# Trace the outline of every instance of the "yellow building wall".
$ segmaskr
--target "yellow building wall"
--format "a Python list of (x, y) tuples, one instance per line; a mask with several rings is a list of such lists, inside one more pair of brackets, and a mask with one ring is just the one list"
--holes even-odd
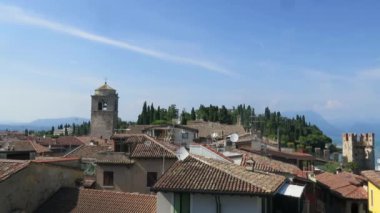
[(373, 184), (370, 182), (368, 182), (368, 204), (369, 212), (374, 213), (380, 213), (380, 188), (378, 188)]

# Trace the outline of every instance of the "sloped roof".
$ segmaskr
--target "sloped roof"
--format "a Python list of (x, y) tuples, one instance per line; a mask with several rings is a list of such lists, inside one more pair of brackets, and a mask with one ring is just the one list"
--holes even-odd
[(297, 166), (287, 163), (269, 158), (270, 157), (260, 155), (255, 153), (248, 152), (243, 150), (236, 149), (235, 151), (243, 154), (243, 157), (241, 162), (241, 166), (248, 166), (251, 161), (255, 161), (255, 168), (253, 169), (257, 170), (269, 172), (282, 173), (286, 173), (294, 175), (298, 175), (297, 174), (302, 171)]
[(100, 152), (95, 155), (96, 161), (95, 161), (96, 163), (109, 164), (122, 164), (127, 165), (132, 164), (135, 162), (129, 158), (125, 153), (119, 152)]
[(11, 151), (20, 152), (31, 152), (42, 153), (49, 152), (51, 151), (47, 148), (34, 142), (34, 141), (25, 140), (23, 141), (14, 141), (4, 142), (0, 142), (0, 147), (3, 147), (4, 150), (0, 150), (0, 151), (13, 152)]
[(379, 188), (380, 188), (380, 171), (370, 170), (366, 170), (368, 171), (362, 171), (361, 174), (366, 178), (373, 184)]
[(103, 212), (111, 213), (115, 212), (136, 213), (155, 213), (156, 209), (157, 199), (155, 195), (140, 194), (136, 193), (131, 193), (111, 191), (90, 189), (62, 188), (57, 192), (48, 200), (37, 209), (36, 213), (45, 213), (56, 212), (54, 213), (78, 212), (105, 213)]
[(50, 146), (48, 145), (55, 146), (79, 146), (84, 144), (81, 140), (74, 136), (62, 136), (55, 139), (56, 138), (40, 138), (36, 139), (36, 142), (44, 146)]
[(73, 150), (64, 156), (65, 157), (69, 157), (88, 158), (94, 158), (96, 157), (97, 153), (102, 152), (109, 151), (113, 151), (113, 146), (92, 145), (82, 145)]
[(42, 153), (51, 152), (50, 149), (37, 143), (34, 141), (30, 141), (31, 144), (37, 153)]
[(4, 159), (0, 159), (0, 182), (5, 180), (10, 177), (10, 176), (27, 167), (30, 163), (30, 161), (18, 160), (12, 160)]
[(131, 154), (131, 158), (163, 158), (161, 157), (170, 158), (176, 158), (175, 151), (177, 147), (167, 142), (159, 141), (152, 138), (144, 134), (116, 134), (111, 138), (116, 139), (122, 139), (124, 143), (129, 143), (133, 144), (133, 146)]
[(333, 174), (328, 172), (324, 172), (316, 176), (317, 182), (325, 186), (331, 190), (331, 191), (340, 196), (345, 198), (352, 199), (367, 199), (367, 193), (366, 191), (363, 187), (364, 181), (363, 177), (350, 173), (346, 172), (344, 172), (337, 174)]
[(106, 81), (103, 85), (96, 89), (97, 90), (116, 90), (114, 89), (107, 84), (107, 83)]
[(206, 138), (211, 136), (213, 133), (217, 133), (221, 138), (222, 134), (225, 136), (235, 133), (236, 133), (240, 135), (245, 133), (245, 128), (241, 125), (232, 125), (222, 124), (214, 122), (194, 121), (190, 122), (185, 126), (198, 130), (198, 136)]
[(150, 129), (166, 129), (168, 130), (174, 127), (175, 128), (181, 129), (185, 129), (193, 132), (198, 132), (198, 129), (194, 128), (184, 125), (175, 124), (173, 125), (164, 124), (162, 125), (150, 125), (141, 131), (143, 131), (143, 132)]
[(164, 173), (154, 186), (153, 191), (171, 191), (178, 192), (182, 191), (187, 192), (210, 193), (233, 194), (269, 195), (274, 193), (282, 184), (285, 180), (285, 177), (269, 173), (247, 171), (244, 167), (237, 165), (195, 155), (191, 155), (182, 161), (178, 161), (172, 165), (170, 169)]

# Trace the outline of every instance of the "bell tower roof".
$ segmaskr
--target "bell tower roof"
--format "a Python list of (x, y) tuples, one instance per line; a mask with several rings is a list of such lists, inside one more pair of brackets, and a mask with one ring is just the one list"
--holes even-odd
[(115, 89), (114, 89), (107, 84), (107, 83), (106, 81), (103, 85), (96, 89), (97, 90), (114, 90), (115, 92)]
[(104, 83), (104, 84), (95, 90), (95, 95), (106, 96), (118, 94), (116, 94), (116, 90), (111, 87), (107, 84), (107, 82)]

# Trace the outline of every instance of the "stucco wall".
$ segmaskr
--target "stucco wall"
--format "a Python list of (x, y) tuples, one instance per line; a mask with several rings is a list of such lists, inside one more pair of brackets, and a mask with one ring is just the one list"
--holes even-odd
[[(226, 213), (249, 212), (261, 212), (261, 198), (257, 197), (244, 196), (240, 196), (234, 195), (236, 196), (226, 195), (220, 195), (221, 208), (221, 212)], [(191, 213), (204, 212), (216, 212), (216, 203), (214, 195), (202, 194), (191, 194)]]
[[(126, 166), (128, 165), (106, 164), (98, 164), (96, 168), (97, 184), (99, 188), (107, 189), (112, 190), (129, 192), (150, 193), (150, 188), (146, 186), (147, 172), (157, 172), (157, 179), (159, 179), (162, 174), (163, 168), (165, 172), (177, 159), (165, 159), (165, 163), (163, 165), (163, 161), (160, 157), (159, 159), (135, 159), (135, 163), (132, 165)], [(107, 187), (103, 186), (103, 171), (110, 171), (114, 172), (114, 187)]]
[[(181, 145), (189, 145), (194, 141), (196, 133), (188, 130), (186, 129), (174, 128), (174, 143)], [(184, 139), (183, 137), (182, 139), (182, 133), (188, 133), (188, 138)]]
[(31, 163), (28, 167), (11, 176), (11, 177), (0, 183), (0, 188), (1, 192), (0, 197), (0, 212), (10, 212), (14, 210), (25, 210), (25, 212), (32, 212), (40, 205), (44, 202), (61, 187), (75, 187), (75, 180), (83, 176), (83, 172), (79, 170), (71, 169), (52, 165)]
[[(373, 184), (370, 182), (368, 182), (368, 206), (369, 210), (373, 213), (380, 213), (380, 188), (378, 188)], [(371, 190), (373, 195), (372, 197), (371, 195)], [(372, 201), (371, 199), (373, 199), (373, 203)]]
[[(228, 195), (219, 195), (220, 199), (221, 207), (221, 212), (225, 213), (250, 212), (261, 212), (261, 198), (259, 197), (250, 196)], [(190, 213), (201, 213), (216, 212), (216, 195), (206, 194), (190, 194)], [(167, 193), (159, 192), (157, 195), (157, 213), (174, 213), (174, 193)]]
[(174, 193), (170, 193), (158, 192), (157, 195), (157, 213), (170, 213), (174, 212), (174, 208), (172, 204), (174, 203)]

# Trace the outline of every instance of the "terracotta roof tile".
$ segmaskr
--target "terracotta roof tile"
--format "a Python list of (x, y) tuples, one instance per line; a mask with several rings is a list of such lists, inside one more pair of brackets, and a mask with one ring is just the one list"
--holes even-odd
[(380, 188), (380, 171), (368, 170), (366, 171), (362, 171), (361, 174), (371, 182), (371, 183)]
[(342, 197), (352, 199), (367, 199), (367, 193), (365, 189), (363, 187), (364, 182), (362, 178), (359, 176), (351, 173), (343, 172), (345, 173), (335, 174), (325, 172), (316, 176), (317, 182), (325, 186), (335, 193)]
[(82, 145), (73, 150), (64, 156), (65, 157), (70, 157), (89, 158), (95, 158), (97, 153), (108, 151), (113, 151), (113, 147), (111, 146), (106, 146), (88, 145)]
[(11, 141), (7, 142), (0, 142), (0, 148), (2, 148), (5, 150), (0, 150), (1, 151), (12, 151), (29, 152), (34, 152), (36, 151), (34, 147), (33, 146), (30, 141)]
[(16, 173), (21, 170), (25, 168), (29, 165), (30, 161), (16, 160), (14, 160), (0, 159), (0, 182), (5, 180), (11, 176), (12, 174)]
[(286, 179), (282, 176), (259, 172), (247, 171), (244, 167), (231, 163), (224, 162), (199, 156), (192, 155), (181, 161), (177, 161), (158, 181), (153, 188), (154, 191), (183, 191), (190, 192), (213, 193), (236, 194), (273, 194)]
[(113, 139), (118, 140), (118, 139), (123, 141), (123, 143), (129, 143), (133, 144), (133, 146), (131, 154), (131, 158), (160, 158), (164, 157), (169, 158), (176, 158), (175, 151), (177, 147), (173, 145), (168, 142), (164, 142), (156, 140), (144, 134), (117, 134), (113, 136)]
[(217, 133), (221, 138), (223, 134), (225, 136), (235, 133), (236, 133), (240, 135), (245, 133), (244, 127), (240, 125), (232, 125), (222, 124), (213, 122), (195, 121), (191, 121), (193, 122), (188, 122), (188, 127), (193, 128), (198, 130), (198, 136), (206, 138), (211, 136), (213, 133)]
[(133, 164), (134, 162), (133, 160), (128, 157), (125, 153), (121, 152), (100, 152), (95, 155), (96, 161), (95, 161), (96, 163), (109, 164), (127, 164), (125, 165)]
[(56, 138), (38, 138), (37, 137), (36, 142), (44, 146), (50, 146), (48, 145), (55, 146), (70, 146), (68, 145), (75, 146), (79, 146), (84, 144), (81, 140), (74, 136), (62, 136), (55, 139)]
[(288, 163), (287, 163), (272, 159), (266, 156), (264, 156), (254, 153), (249, 152), (242, 150), (236, 149), (235, 151), (243, 154), (243, 157), (241, 162), (241, 166), (249, 166), (254, 160), (255, 164), (255, 170), (259, 170), (268, 172), (281, 173), (286, 173), (296, 175), (302, 171), (296, 166)]
[(51, 152), (52, 151), (48, 148), (39, 144), (34, 141), (30, 141), (31, 145), (32, 145), (36, 152), (40, 154), (41, 153)]
[(64, 212), (78, 212), (105, 213), (103, 212), (111, 213), (115, 212), (134, 213), (156, 213), (156, 207), (157, 199), (155, 195), (140, 194), (134, 193), (119, 192), (102, 190), (86, 189), (62, 188), (57, 192), (47, 201), (36, 210), (40, 213), (47, 212), (63, 213)]

